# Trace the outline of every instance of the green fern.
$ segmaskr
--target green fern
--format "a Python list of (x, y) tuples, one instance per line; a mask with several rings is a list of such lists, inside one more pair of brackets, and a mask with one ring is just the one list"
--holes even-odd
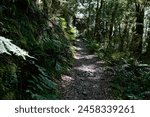
[(31, 58), (35, 58), (31, 56), (29, 56), (29, 55), (26, 51), (20, 48), (12, 43), (11, 44), (11, 40), (4, 37), (0, 36), (0, 54), (7, 53), (5, 54), (12, 55), (11, 53), (12, 53), (18, 56), (22, 56), (25, 61), (25, 58), (26, 56)]
[[(52, 78), (49, 76), (48, 75), (47, 71), (42, 67), (34, 63), (27, 62), (21, 71), (22, 71), (20, 75), (19, 87), (20, 86), (21, 86), (20, 89), (19, 96), (20, 94), (21, 99), (37, 99), (35, 100), (44, 99), (57, 99), (58, 95), (57, 97), (57, 85), (53, 80), (52, 82)], [(20, 85), (20, 84), (24, 84), (24, 86)], [(26, 69), (26, 68), (30, 68), (31, 69)]]

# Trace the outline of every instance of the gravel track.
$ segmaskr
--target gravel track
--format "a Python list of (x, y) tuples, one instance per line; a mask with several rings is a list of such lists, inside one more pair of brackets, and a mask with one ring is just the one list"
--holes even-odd
[(104, 65), (104, 61), (100, 61), (94, 54), (90, 54), (87, 49), (84, 43), (81, 39), (78, 39), (76, 42), (75, 47), (76, 45), (76, 53), (74, 57), (75, 59), (75, 63), (70, 73), (69, 74), (71, 75), (62, 75), (60, 85), (61, 99), (64, 100), (108, 100), (113, 99), (113, 98), (111, 91), (110, 84), (111, 78), (109, 74), (103, 70), (105, 69)]

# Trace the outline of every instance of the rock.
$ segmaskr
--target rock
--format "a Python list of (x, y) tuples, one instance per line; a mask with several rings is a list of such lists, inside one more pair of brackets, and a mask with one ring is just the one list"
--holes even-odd
[(85, 96), (87, 96), (87, 93), (88, 92), (84, 91), (81, 93)]

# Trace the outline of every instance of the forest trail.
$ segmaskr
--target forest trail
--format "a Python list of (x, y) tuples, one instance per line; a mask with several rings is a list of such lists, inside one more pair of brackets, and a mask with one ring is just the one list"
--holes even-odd
[(64, 100), (104, 100), (113, 99), (112, 95), (111, 94), (110, 83), (111, 79), (109, 75), (105, 72), (104, 71), (104, 61), (100, 61), (96, 56), (97, 55), (91, 54), (89, 53), (84, 43), (81, 39), (77, 39), (75, 46), (76, 46), (76, 53), (74, 57), (75, 59), (75, 63), (69, 75), (63, 75), (62, 78), (60, 85), (61, 95), (61, 99)]

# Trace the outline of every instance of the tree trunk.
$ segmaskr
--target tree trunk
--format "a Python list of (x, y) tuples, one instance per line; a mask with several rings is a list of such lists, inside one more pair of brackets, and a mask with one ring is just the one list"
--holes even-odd
[(100, 28), (103, 28), (100, 26), (101, 20), (100, 16), (101, 14), (101, 10), (103, 6), (103, 0), (101, 0), (101, 2), (100, 4), (100, 0), (97, 0), (97, 5), (96, 12), (95, 25), (94, 31), (94, 35), (98, 41), (100, 41), (101, 35)]
[(142, 40), (143, 30), (144, 24), (143, 26), (144, 20), (144, 9), (142, 9), (144, 8), (140, 9), (140, 5), (138, 5), (140, 4), (136, 5), (136, 10), (137, 14), (136, 15), (137, 18), (136, 23), (136, 33), (139, 40), (138, 41), (137, 49), (137, 53), (141, 54), (142, 52)]
[(139, 55), (143, 54), (142, 53), (142, 42), (143, 30), (144, 24), (143, 26), (144, 20), (144, 8), (142, 8), (141, 9), (140, 4), (136, 4), (136, 33), (133, 38), (132, 41), (131, 45), (131, 49), (134, 53), (134, 54), (139, 56), (140, 57)]
[(111, 15), (111, 19), (109, 31), (109, 46), (111, 46), (112, 38), (113, 30), (115, 18), (117, 9), (118, 9), (118, 4), (116, 4), (114, 9), (113, 10)]
[(91, 2), (89, 0), (89, 4), (88, 9), (89, 15), (87, 19), (87, 34), (90, 35), (90, 27), (91, 15), (91, 3), (90, 5)]

